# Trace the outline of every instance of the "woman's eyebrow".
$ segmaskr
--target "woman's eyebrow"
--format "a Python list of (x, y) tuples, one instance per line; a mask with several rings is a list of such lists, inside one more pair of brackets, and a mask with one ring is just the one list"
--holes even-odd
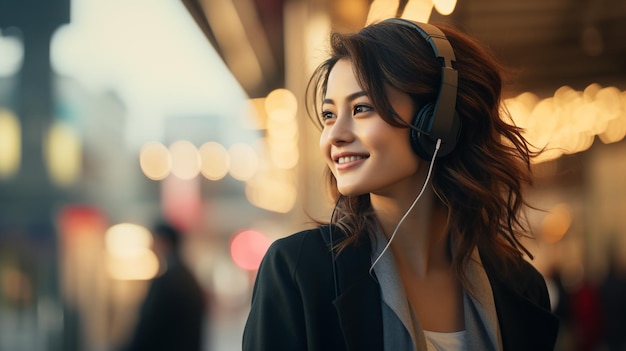
[[(363, 96), (367, 96), (367, 93), (364, 91), (358, 91), (347, 96), (345, 100), (348, 101), (352, 101), (358, 98)], [(322, 102), (324, 104), (334, 104), (334, 100), (332, 99), (325, 98)]]

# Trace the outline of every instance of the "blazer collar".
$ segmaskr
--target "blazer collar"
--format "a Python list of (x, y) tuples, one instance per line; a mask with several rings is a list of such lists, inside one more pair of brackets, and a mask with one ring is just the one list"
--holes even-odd
[[(338, 294), (333, 302), (337, 311), (346, 344), (348, 350), (378, 351), (383, 349), (383, 342), (381, 301), (379, 285), (374, 277), (370, 276), (369, 272), (370, 252), (371, 248), (369, 239), (365, 238), (354, 245), (347, 246), (334, 260)], [(336, 243), (345, 236), (338, 228), (333, 226), (333, 241)], [(322, 231), (326, 243), (330, 244), (328, 225)]]
[(540, 307), (524, 297), (515, 292), (505, 285), (497, 284), (493, 284), (494, 298), (496, 305), (501, 311), (498, 315), (499, 322), (501, 329), (504, 350), (553, 350), (555, 340), (551, 337), (557, 334), (558, 330), (558, 321), (554, 315), (549, 311)]
[[(380, 296), (378, 284), (368, 274), (353, 280), (345, 289), (341, 290), (340, 294), (334, 302), (336, 308), (339, 316), (340, 323), (347, 347), (347, 350), (383, 350), (382, 315), (380, 301)], [(339, 281), (347, 282), (346, 276), (340, 273), (339, 276)]]
[(549, 310), (532, 301), (524, 295), (523, 286), (525, 278), (514, 273), (505, 275), (499, 265), (488, 255), (481, 252), (481, 258), (492, 287), (498, 320), (501, 330), (503, 349), (508, 351), (541, 350), (553, 350), (559, 325), (558, 318)]

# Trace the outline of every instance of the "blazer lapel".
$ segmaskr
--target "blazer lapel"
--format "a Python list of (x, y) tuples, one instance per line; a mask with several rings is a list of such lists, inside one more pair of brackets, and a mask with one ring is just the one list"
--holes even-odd
[(382, 331), (382, 319), (379, 288), (375, 281), (368, 275), (365, 277), (363, 276), (356, 282), (343, 291), (334, 303), (338, 313), (341, 326), (348, 350), (368, 350), (377, 351), (383, 349)]
[[(383, 349), (381, 300), (379, 286), (375, 279), (369, 274), (370, 260), (370, 242), (365, 238), (356, 244), (346, 247), (337, 257), (335, 262), (336, 278), (338, 289), (338, 295), (333, 302), (337, 311), (343, 334), (346, 342), (347, 350), (360, 351), (378, 351)], [(333, 241), (337, 242), (339, 238), (343, 238), (344, 234), (339, 231), (337, 227), (333, 227)], [(328, 227), (322, 230), (326, 244), (330, 243), (328, 236)]]
[(481, 251), (481, 258), (492, 287), (494, 300), (503, 343), (503, 351), (524, 351), (528, 350), (545, 351), (553, 351), (559, 323), (558, 318), (551, 311), (526, 297), (525, 287), (527, 276), (514, 271), (505, 275), (493, 259)]
[(498, 281), (492, 282), (495, 303), (498, 313), (498, 318), (501, 329), (503, 344), (503, 349), (507, 351), (516, 350), (522, 351), (529, 350), (553, 350), (554, 346), (554, 341), (551, 336), (558, 332), (558, 320), (551, 312), (537, 305), (515, 291), (508, 286)]

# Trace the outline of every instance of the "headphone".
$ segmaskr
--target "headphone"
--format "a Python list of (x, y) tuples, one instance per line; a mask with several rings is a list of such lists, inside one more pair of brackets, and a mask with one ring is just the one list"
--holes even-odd
[(399, 24), (413, 28), (424, 38), (431, 47), (435, 56), (441, 63), (441, 82), (436, 101), (424, 104), (415, 115), (410, 126), (410, 143), (415, 153), (423, 159), (431, 160), (436, 148), (437, 140), (441, 138), (441, 144), (436, 156), (438, 158), (449, 154), (455, 147), (459, 137), (461, 122), (456, 109), (456, 105), (458, 78), (458, 72), (451, 64), (457, 61), (454, 52), (444, 33), (434, 25), (412, 21), (400, 18), (390, 18), (382, 22)]

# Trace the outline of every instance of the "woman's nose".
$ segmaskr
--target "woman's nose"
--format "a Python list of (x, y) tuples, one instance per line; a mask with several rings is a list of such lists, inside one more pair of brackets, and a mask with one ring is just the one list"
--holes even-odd
[(329, 141), (334, 145), (349, 143), (353, 141), (355, 137), (354, 133), (352, 119), (348, 116), (338, 116), (331, 128), (329, 132)]

